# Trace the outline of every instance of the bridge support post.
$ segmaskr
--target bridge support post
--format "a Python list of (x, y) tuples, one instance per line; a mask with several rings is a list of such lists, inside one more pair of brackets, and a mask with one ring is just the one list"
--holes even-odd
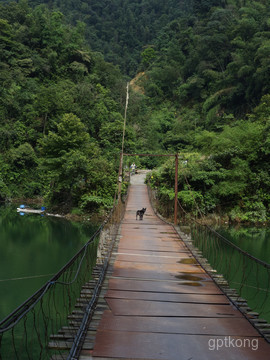
[(178, 193), (178, 154), (176, 154), (175, 157), (175, 196), (174, 213), (174, 224), (177, 225), (177, 209)]
[(119, 169), (118, 176), (118, 201), (121, 195), (122, 181), (123, 181), (122, 177), (123, 167), (123, 152), (121, 152), (120, 155)]

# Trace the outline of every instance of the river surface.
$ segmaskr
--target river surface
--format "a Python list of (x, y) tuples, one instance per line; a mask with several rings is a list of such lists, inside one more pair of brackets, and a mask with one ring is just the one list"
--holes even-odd
[(266, 227), (236, 226), (238, 227), (225, 227), (217, 229), (217, 231), (229, 240), (240, 247), (243, 251), (244, 250), (257, 258), (270, 264), (270, 228)]
[[(252, 310), (258, 312), (260, 316), (270, 322), (270, 264), (270, 246), (270, 227), (264, 227), (239, 226), (235, 227), (223, 227), (215, 229), (217, 233), (223, 236), (223, 238), (219, 237), (213, 232), (204, 227), (200, 226), (192, 228), (192, 236), (194, 245), (199, 248), (212, 267), (228, 281), (231, 288), (236, 289), (242, 298), (246, 299), (249, 306)], [(231, 246), (229, 242), (232, 243), (238, 247)]]
[[(16, 212), (16, 208), (12, 207), (0, 206), (0, 321), (5, 317), (43, 285), (69, 261), (72, 257), (89, 239), (96, 229), (92, 224), (87, 226), (79, 223), (75, 223), (58, 218), (29, 214), (22, 216)], [(245, 251), (265, 262), (270, 263), (270, 228), (262, 227), (224, 227), (216, 229), (222, 235)], [(260, 275), (260, 282), (263, 286), (269, 282), (268, 274), (265, 272)], [(257, 274), (254, 273), (255, 282), (258, 282)], [(249, 289), (255, 288), (254, 284), (250, 283)], [(233, 255), (237, 258), (237, 252)], [(215, 252), (212, 257), (216, 257)], [(236, 284), (232, 284), (234, 288)]]
[(28, 298), (58, 272), (77, 252), (90, 238), (96, 229), (95, 225), (84, 225), (79, 223), (75, 223), (59, 218), (30, 214), (20, 215), (13, 206), (0, 206), (0, 321)]

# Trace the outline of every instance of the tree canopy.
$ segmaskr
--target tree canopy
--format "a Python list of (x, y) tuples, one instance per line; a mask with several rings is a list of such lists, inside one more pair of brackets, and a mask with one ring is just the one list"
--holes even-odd
[(42, 196), (53, 206), (61, 206), (64, 212), (81, 205), (83, 194), (99, 196), (106, 195), (106, 205), (111, 204), (114, 194), (114, 187), (116, 171), (116, 160), (110, 152), (114, 139), (109, 146), (104, 144), (106, 136), (102, 137), (105, 123), (114, 125), (123, 119), (120, 99), (125, 83), (123, 77), (118, 69), (105, 62), (101, 55), (90, 50), (84, 39), (84, 26), (79, 22), (76, 27), (70, 26), (60, 11), (51, 11), (44, 4), (32, 9), (23, 1), (21, 2), (1, 5), (0, 34), (1, 45), (0, 60), (1, 67), (0, 110), (0, 145), (1, 149), (0, 190), (1, 199)]
[[(183, 159), (179, 184), (179, 198), (192, 211), (192, 198), (196, 198), (203, 213), (223, 211), (239, 221), (269, 221), (270, 191), (269, 159), (270, 73), (270, 8), (267, 0), (189, 0), (151, 1), (141, 0), (63, 1), (19, 0), (18, 2), (0, 1), (0, 199), (43, 197), (52, 206), (61, 206), (66, 212), (75, 207), (86, 211), (110, 206), (113, 200), (118, 170), (118, 160), (121, 149), (126, 82), (131, 80), (125, 147), (127, 152), (179, 153)], [(171, 199), (171, 186), (172, 163), (164, 164), (161, 158), (137, 159), (138, 165), (152, 168), (162, 165), (153, 178), (153, 186), (159, 185), (161, 199)]]

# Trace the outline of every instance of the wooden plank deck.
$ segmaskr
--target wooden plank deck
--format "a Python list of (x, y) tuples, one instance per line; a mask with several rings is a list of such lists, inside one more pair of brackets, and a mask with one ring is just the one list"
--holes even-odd
[[(168, 360), (195, 359), (199, 360), (234, 359), (256, 359), (265, 360), (270, 358), (270, 346), (242, 314), (229, 301), (219, 288), (196, 261), (179, 237), (174, 228), (161, 221), (154, 213), (149, 202), (146, 185), (131, 185), (126, 211), (120, 230), (120, 240), (105, 295), (107, 309), (103, 313), (97, 329), (93, 349), (82, 351), (80, 360), (99, 359), (137, 359)], [(135, 219), (136, 209), (147, 208), (143, 221)]]

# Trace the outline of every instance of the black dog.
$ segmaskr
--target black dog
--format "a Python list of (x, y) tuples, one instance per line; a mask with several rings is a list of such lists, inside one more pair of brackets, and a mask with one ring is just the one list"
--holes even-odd
[(141, 210), (137, 210), (136, 215), (136, 221), (138, 216), (139, 216), (139, 220), (143, 220), (143, 216), (146, 210), (146, 208), (142, 208)]

